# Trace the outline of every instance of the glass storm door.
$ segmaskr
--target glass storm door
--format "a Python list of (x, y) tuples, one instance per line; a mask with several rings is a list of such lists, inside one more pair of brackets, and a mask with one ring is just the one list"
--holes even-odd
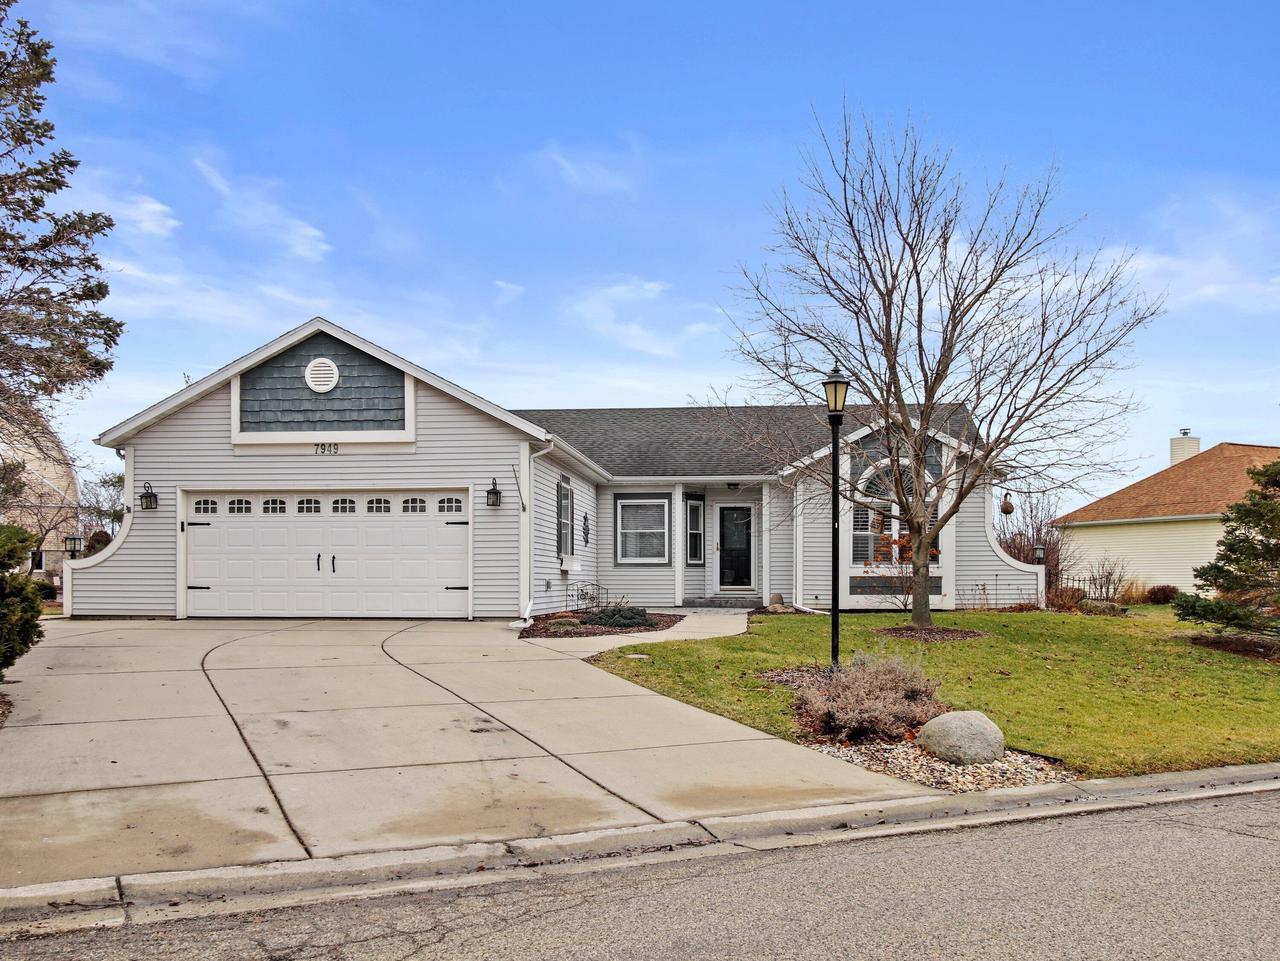
[(751, 588), (753, 579), (752, 508), (748, 506), (720, 506), (719, 511), (719, 588)]

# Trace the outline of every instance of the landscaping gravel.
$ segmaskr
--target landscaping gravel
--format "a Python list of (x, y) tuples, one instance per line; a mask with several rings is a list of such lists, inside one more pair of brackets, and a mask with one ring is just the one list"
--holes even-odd
[(872, 741), (853, 745), (818, 742), (811, 742), (806, 745), (820, 752), (872, 770), (941, 790), (958, 793), (996, 788), (1067, 782), (1078, 779), (1080, 775), (1051, 760), (1008, 749), (1002, 758), (991, 763), (962, 766), (950, 764), (929, 754), (910, 741), (891, 742)]

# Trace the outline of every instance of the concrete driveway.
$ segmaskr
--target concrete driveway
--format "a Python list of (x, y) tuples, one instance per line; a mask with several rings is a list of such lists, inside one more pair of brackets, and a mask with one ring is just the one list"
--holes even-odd
[(10, 671), (4, 688), (14, 705), (0, 744), (0, 887), (137, 872), (186, 869), (558, 834), (649, 823), (927, 793), (924, 789), (838, 761), (658, 695), (494, 623), (361, 621), (58, 621), (46, 622), (46, 639)]

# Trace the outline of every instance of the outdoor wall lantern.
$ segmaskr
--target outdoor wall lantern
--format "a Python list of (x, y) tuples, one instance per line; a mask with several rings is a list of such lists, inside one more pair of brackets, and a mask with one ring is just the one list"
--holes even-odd
[(70, 560), (76, 560), (83, 546), (83, 540), (80, 536), (72, 535), (68, 535), (64, 537), (64, 548), (68, 553)]
[(1033, 551), (1034, 563), (1037, 565), (1042, 565), (1045, 563), (1046, 555), (1046, 547), (1042, 544), (1035, 544), (1033, 547)]
[(497, 507), (501, 505), (501, 492), (494, 477), (491, 486), (486, 493), (486, 505), (490, 507)]
[(1002, 514), (1006, 515), (1010, 515), (1014, 513), (1015, 507), (1012, 501), (1010, 492), (1006, 492), (1000, 507)]
[(832, 528), (831, 559), (831, 659), (833, 666), (839, 665), (839, 599), (840, 515), (839, 432), (843, 419), (849, 383), (837, 366), (833, 367), (823, 384), (831, 433), (831, 506)]
[(143, 493), (139, 495), (139, 505), (142, 510), (154, 510), (158, 508), (158, 496), (152, 489), (150, 483), (144, 483), (143, 488)]

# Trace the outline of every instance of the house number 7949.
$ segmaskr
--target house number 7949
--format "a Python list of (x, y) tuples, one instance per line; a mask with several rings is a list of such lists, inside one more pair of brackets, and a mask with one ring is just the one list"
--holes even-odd
[(314, 446), (314, 454), (339, 454), (339, 445), (336, 443), (316, 443)]

